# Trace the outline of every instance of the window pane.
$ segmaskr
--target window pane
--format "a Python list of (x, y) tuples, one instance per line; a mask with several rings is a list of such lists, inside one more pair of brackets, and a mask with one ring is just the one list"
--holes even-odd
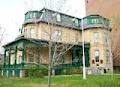
[(15, 62), (15, 54), (11, 53), (10, 60), (10, 64), (14, 64)]
[(93, 34), (93, 38), (94, 42), (98, 42), (99, 36), (98, 32), (94, 32)]
[(58, 14), (55, 16), (57, 17), (57, 21), (60, 22), (61, 20), (61, 16), (62, 15)]
[(78, 19), (75, 19), (74, 24), (75, 22), (75, 26), (79, 26), (79, 24)]
[(99, 50), (95, 50), (94, 54), (96, 62), (99, 62), (99, 57), (100, 55)]
[(17, 51), (17, 64), (23, 63), (22, 62), (22, 51)]

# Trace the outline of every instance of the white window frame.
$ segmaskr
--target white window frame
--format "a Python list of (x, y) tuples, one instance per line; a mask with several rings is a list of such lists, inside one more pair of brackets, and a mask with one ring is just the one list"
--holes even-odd
[(15, 62), (15, 54), (13, 53), (11, 53), (10, 60), (10, 64), (12, 64), (12, 66)]
[[(94, 54), (95, 62), (99, 62), (100, 54), (100, 53), (99, 49), (95, 49), (94, 52)], [(98, 58), (99, 59), (96, 58), (97, 56)]]
[(57, 22), (61, 22), (61, 15), (59, 14), (56, 15), (56, 20)]
[(99, 23), (99, 20), (97, 18), (93, 18), (95, 19), (92, 19), (92, 24)]
[(99, 33), (98, 32), (94, 32), (93, 35), (93, 39), (94, 43), (97, 43), (99, 39)]
[(79, 27), (77, 26), (79, 26), (79, 22), (78, 19), (76, 19), (74, 20), (75, 26)]

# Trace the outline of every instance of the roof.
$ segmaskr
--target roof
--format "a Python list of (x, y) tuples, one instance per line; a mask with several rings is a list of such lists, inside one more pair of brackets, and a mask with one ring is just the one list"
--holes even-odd
[[(16, 43), (20, 41), (24, 41), (23, 40), (27, 41), (31, 43), (33, 43), (37, 45), (47, 45), (48, 43), (48, 41), (39, 39), (27, 38), (23, 37), (19, 37), (17, 38), (13, 41), (4, 45), (3, 47), (5, 48), (6, 47)], [(79, 44), (73, 45), (76, 46), (82, 46), (82, 42), (77, 43)], [(89, 42), (85, 42), (86, 47), (87, 46), (91, 44)], [(61, 44), (61, 42), (56, 42), (59, 43)], [(63, 44), (67, 44), (69, 43), (65, 43)], [(71, 45), (73, 44), (68, 44)], [(55, 41), (54, 43), (56, 43)]]
[(13, 44), (22, 40), (25, 40), (32, 43), (39, 45), (47, 44), (48, 42), (44, 40), (37, 39), (29, 38), (21, 37), (16, 38), (15, 40), (4, 45), (3, 47), (6, 47)]
[[(65, 27), (71, 28), (74, 29), (80, 30), (80, 23), (81, 19), (80, 18), (65, 14), (60, 12), (45, 8), (44, 8), (39, 11), (29, 11), (25, 14), (27, 17), (27, 13), (34, 12), (39, 12), (37, 14), (40, 16), (35, 18), (25, 19), (25, 20), (23, 24), (23, 26), (27, 24), (36, 23), (40, 23), (41, 22), (45, 23), (49, 23), (60, 26)], [(56, 21), (56, 16), (54, 16), (55, 13), (58, 14), (62, 15), (61, 16), (61, 22)], [(78, 26), (75, 25), (75, 19), (79, 20), (78, 21)], [(47, 10), (44, 12), (42, 11)]]
[(89, 14), (91, 15), (86, 15), (88, 16), (84, 17), (84, 19), (88, 17), (100, 17), (104, 19), (109, 21), (109, 19), (102, 16), (98, 14)]

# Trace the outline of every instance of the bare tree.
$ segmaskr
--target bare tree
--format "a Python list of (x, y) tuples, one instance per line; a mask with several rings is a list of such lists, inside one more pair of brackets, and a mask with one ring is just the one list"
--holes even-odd
[[(61, 29), (57, 27), (57, 29), (54, 24), (52, 24), (48, 23), (49, 29), (49, 31), (43, 31), (43, 33), (45, 33), (49, 38), (48, 42), (50, 43), (48, 44), (49, 50), (49, 60), (48, 65), (49, 63), (48, 72), (48, 87), (50, 87), (51, 83), (51, 74), (52, 72), (51, 71), (53, 70), (53, 75), (54, 73), (54, 67), (60, 64), (62, 64), (61, 60), (62, 62), (62, 56), (76, 44), (78, 44), (77, 35), (76, 37), (76, 41), (73, 43), (68, 43), (70, 44), (62, 42), (61, 43), (61, 39), (60, 41), (61, 37), (59, 32), (60, 30)], [(57, 34), (56, 32), (57, 30)]]
[(3, 57), (4, 57), (3, 53), (3, 49), (2, 45), (3, 45), (5, 41), (4, 42), (6, 35), (6, 29), (4, 28), (0, 25), (0, 58), (1, 56), (0, 61), (0, 72), (3, 64)]
[[(76, 34), (75, 38), (75, 42), (73, 43), (65, 43), (61, 41), (61, 27), (54, 27), (57, 26), (53, 24), (55, 23), (49, 23), (49, 22), (48, 20), (47, 27), (48, 25), (48, 30), (45, 30), (41, 33), (44, 33), (47, 37), (48, 35), (48, 45), (49, 51), (48, 66), (48, 87), (51, 87), (51, 75), (52, 71), (51, 73), (52, 69), (53, 69), (54, 72), (54, 67), (60, 64), (62, 64), (62, 56), (76, 44), (78, 44), (78, 35)], [(61, 11), (62, 10), (64, 5), (65, 5), (66, 1), (67, 0), (55, 0), (57, 1), (53, 0), (43, 0), (44, 4), (43, 2), (45, 8), (48, 8), (53, 9), (57, 11)], [(57, 14), (56, 12), (53, 16), (53, 19)], [(37, 25), (36, 18), (35, 20), (35, 24)], [(67, 11), (69, 11), (68, 9)]]
[[(48, 64), (49, 62), (48, 73), (48, 87), (51, 87), (51, 75), (52, 71), (51, 73), (52, 70), (54, 75), (54, 67), (62, 63), (61, 60), (62, 62), (62, 56), (76, 44), (78, 40), (76, 39), (75, 43), (68, 44), (68, 43), (61, 42), (61, 34), (60, 29), (61, 31), (60, 26), (58, 29), (58, 27), (56, 28), (54, 24), (50, 23), (48, 23), (49, 29), (49, 31), (44, 31), (44, 34), (45, 32), (48, 37), (49, 35), (49, 41), (48, 39), (49, 43), (49, 46), (48, 44), (49, 48), (49, 60)], [(62, 3), (61, 0), (57, 0), (57, 2), (53, 3), (54, 2), (50, 2), (46, 4), (46, 1), (45, 4), (46, 7), (50, 5), (50, 9), (52, 6), (52, 9), (56, 8), (56, 10), (60, 10), (58, 11), (63, 10), (61, 9), (63, 5), (64, 7), (65, 1), (66, 0), (62, 0)], [(59, 3), (59, 6), (56, 6), (56, 3)], [(53, 15), (55, 16), (54, 17), (58, 14), (57, 13)]]

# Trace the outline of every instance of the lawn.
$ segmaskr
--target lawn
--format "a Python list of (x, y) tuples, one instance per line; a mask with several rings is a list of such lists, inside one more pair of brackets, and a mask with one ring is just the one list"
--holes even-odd
[[(50, 87), (120, 87), (120, 75), (116, 75), (112, 76), (108, 75), (96, 76), (98, 75), (92, 76), (87, 76), (87, 79), (85, 80), (83, 80), (81, 75), (73, 75), (69, 76), (56, 76), (52, 77), (52, 86)], [(5, 78), (1, 77), (0, 80), (0, 87), (47, 87), (47, 77), (41, 78)]]

